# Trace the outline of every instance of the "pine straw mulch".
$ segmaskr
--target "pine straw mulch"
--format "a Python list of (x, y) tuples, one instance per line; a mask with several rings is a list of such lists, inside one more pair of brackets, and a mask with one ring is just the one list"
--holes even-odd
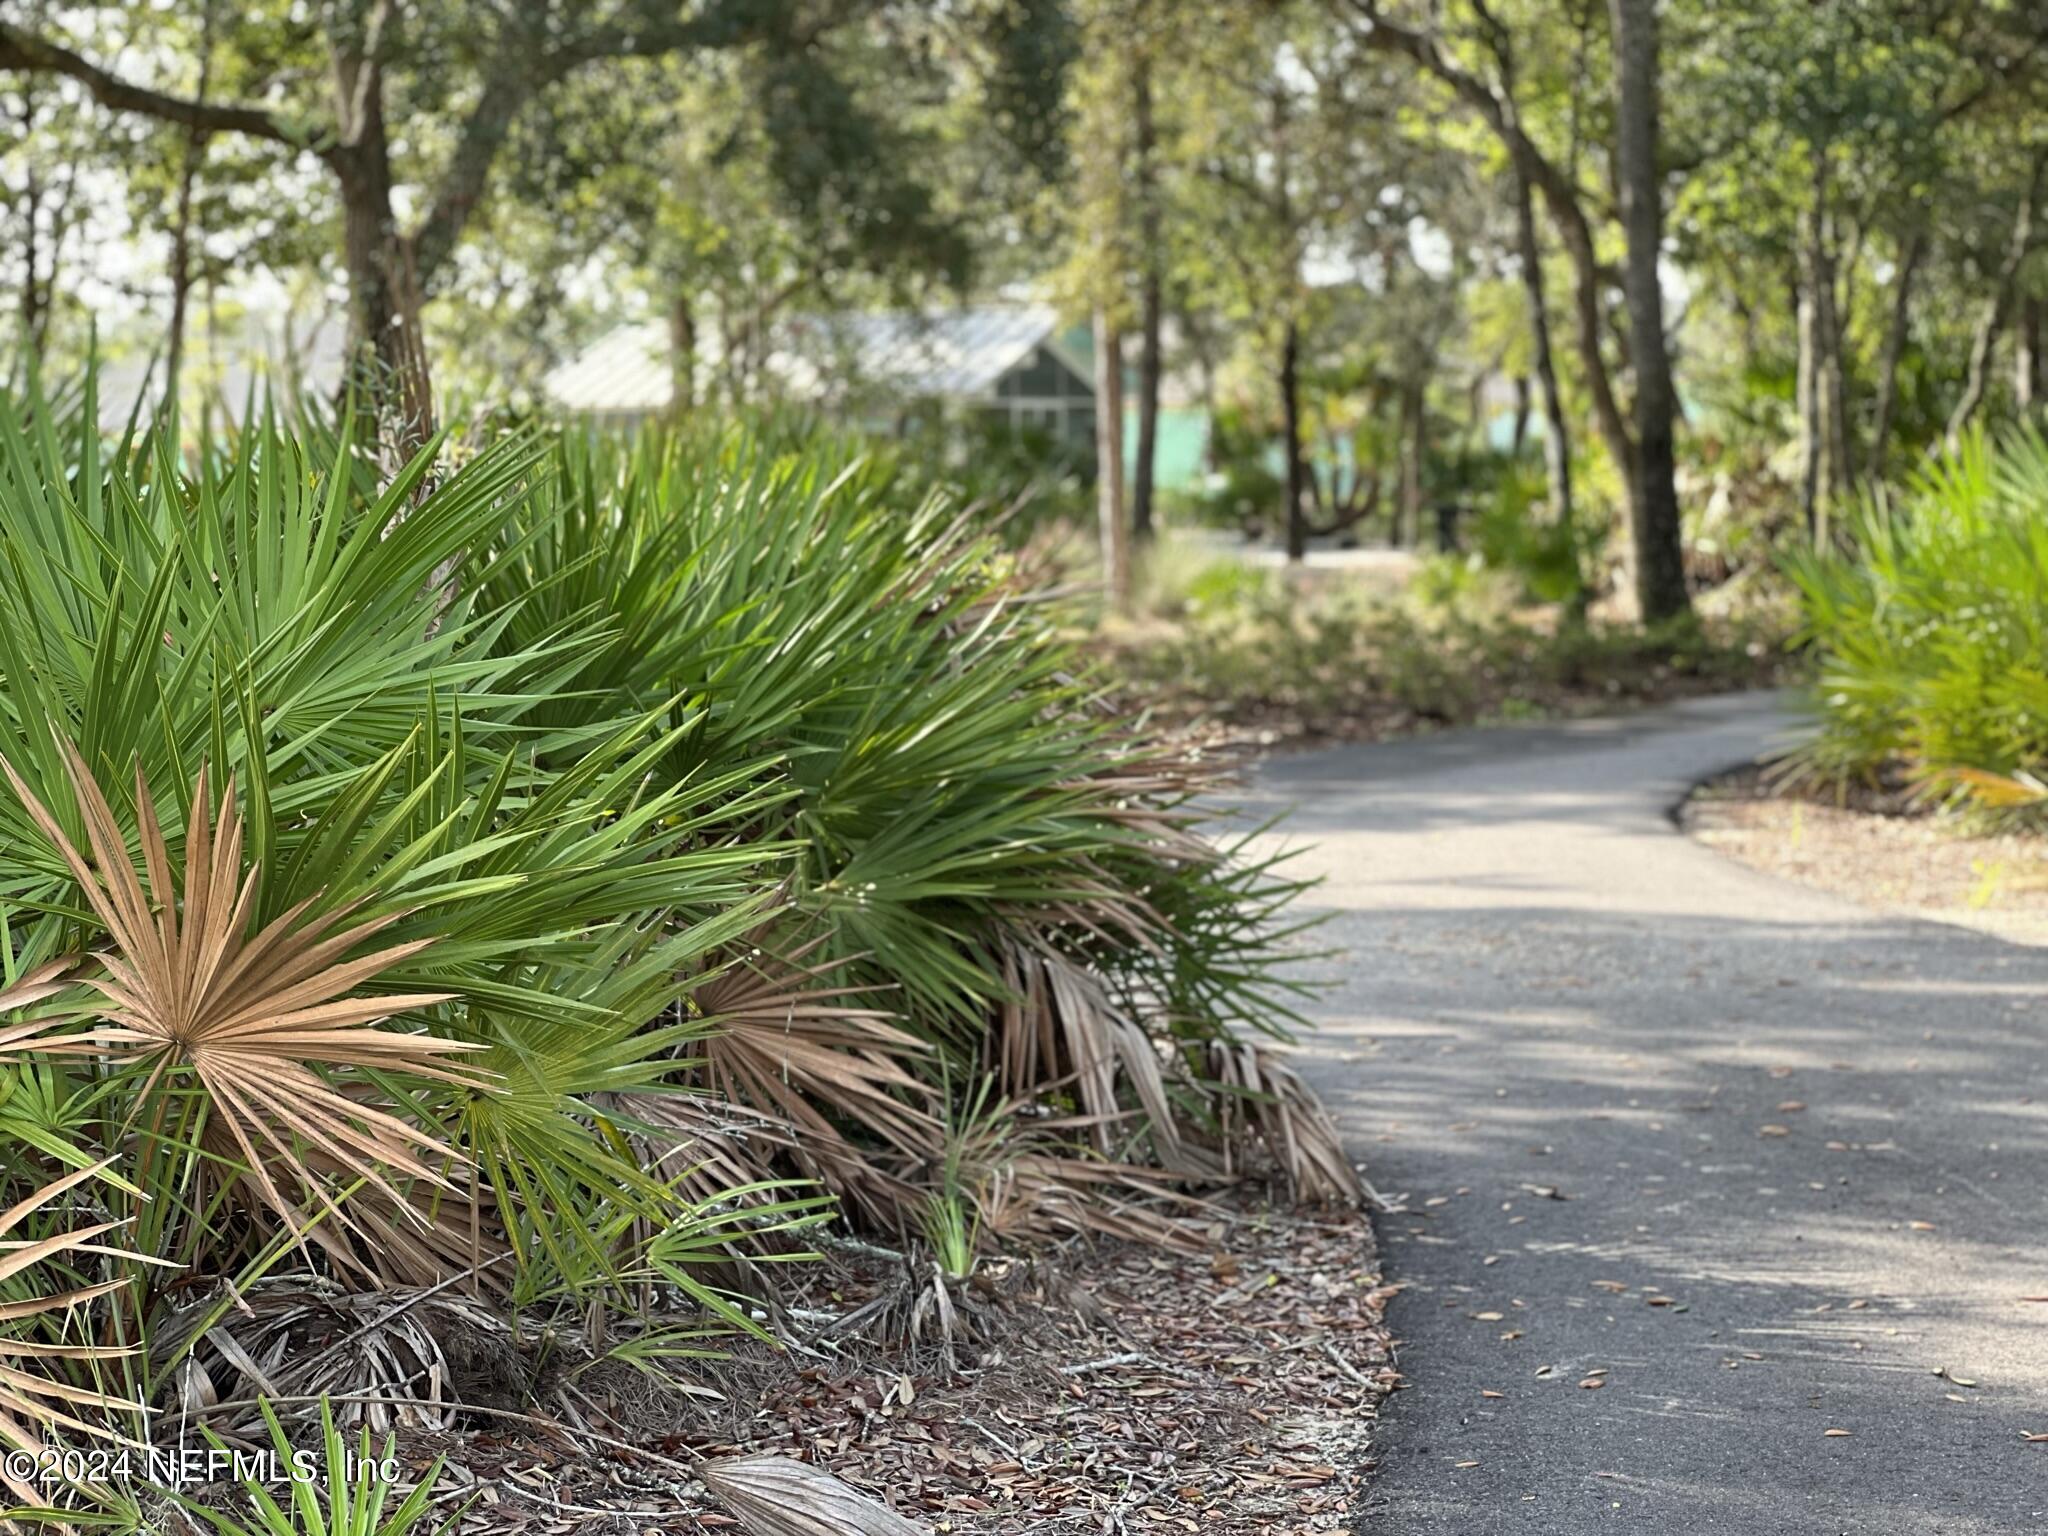
[(1686, 832), (1719, 853), (1762, 871), (1832, 892), (1871, 907), (1971, 927), (2020, 943), (2048, 944), (2048, 841), (2022, 833), (1975, 834), (1925, 800), (1903, 774), (1888, 774), (1876, 784), (1847, 786), (1841, 791), (1792, 783), (1752, 766), (1699, 785), (1679, 811)]
[(417, 1474), (437, 1454), (448, 1459), (437, 1501), (446, 1511), (469, 1501), (459, 1531), (591, 1536), (682, 1536), (735, 1530), (683, 1466), (694, 1457), (774, 1453), (816, 1463), (937, 1532), (1053, 1536), (1123, 1532), (1294, 1533), (1344, 1529), (1360, 1496), (1376, 1403), (1396, 1385), (1371, 1229), (1363, 1213), (1299, 1212), (1248, 1205), (1219, 1209), (1200, 1254), (1113, 1242), (1076, 1243), (1047, 1259), (995, 1267), (970, 1296), (964, 1315), (982, 1342), (956, 1344), (951, 1365), (936, 1334), (896, 1347), (829, 1332), (833, 1322), (906, 1287), (900, 1264), (842, 1253), (791, 1291), (782, 1325), (802, 1347), (779, 1351), (750, 1347), (688, 1370), (685, 1395), (665, 1392), (628, 1367), (584, 1375), (578, 1389), (600, 1434), (551, 1432), (511, 1416), (459, 1434), (404, 1434), (401, 1459)]

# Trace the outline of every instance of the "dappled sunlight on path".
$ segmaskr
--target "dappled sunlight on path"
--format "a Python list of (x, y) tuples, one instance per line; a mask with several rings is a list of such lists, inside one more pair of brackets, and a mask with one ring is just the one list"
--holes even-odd
[(1261, 811), (1294, 806), (1285, 835), (1317, 875), (1340, 956), (1315, 1010), (1323, 1029), (1302, 1063), (1395, 1211), (1380, 1220), (1408, 1388), (1384, 1409), (1379, 1490), (1360, 1528), (1376, 1532), (1582, 1531), (1598, 1521), (1684, 1532), (2016, 1532), (2048, 1529), (2048, 1447), (2022, 1437), (2048, 1431), (2048, 1302), (2048, 1210), (2039, 1175), (2048, 1151), (2048, 955), (1932, 924), (1880, 916), (1725, 862), (1674, 832), (1668, 811), (1694, 779), (1766, 750), (1788, 724), (1771, 700), (1707, 700), (1649, 716), (1343, 749), (1273, 763), (1252, 794)]

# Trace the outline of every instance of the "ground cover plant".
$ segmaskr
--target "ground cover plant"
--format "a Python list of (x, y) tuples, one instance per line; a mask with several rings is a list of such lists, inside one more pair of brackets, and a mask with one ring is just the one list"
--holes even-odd
[[(943, 1250), (918, 1312), (948, 1317), (975, 1255), (1082, 1229), (1178, 1241), (1178, 1192), (1269, 1169), (1302, 1199), (1348, 1201), (1358, 1188), (1325, 1117), (1268, 1045), (1290, 1024), (1290, 878), (1210, 832), (1213, 766), (1126, 726), (995, 539), (941, 498), (906, 506), (884, 481), (749, 437), (608, 439), (533, 431), (429, 448), (386, 476), (349, 420), (288, 426), (266, 412), (183, 453), (171, 428), (102, 439), (90, 379), (78, 393), (0, 401), (0, 1153), (10, 1220), (35, 1224), (7, 1269), (9, 1348), (28, 1358), (0, 1424), (16, 1445), (64, 1434), (150, 1438), (168, 1408), (260, 1435), (262, 1404), (332, 1404), (342, 1424), (455, 1423), (467, 1404), (531, 1402), (600, 1365), (657, 1371), (771, 1315), (773, 1269), (850, 1224), (907, 1252)], [(770, 1469), (732, 1507), (792, 1485)]]

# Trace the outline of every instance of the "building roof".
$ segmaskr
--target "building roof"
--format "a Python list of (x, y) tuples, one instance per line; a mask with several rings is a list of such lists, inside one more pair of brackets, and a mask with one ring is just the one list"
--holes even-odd
[[(993, 394), (997, 381), (1044, 345), (1085, 380), (1088, 370), (1060, 343), (1057, 313), (1044, 306), (989, 306), (925, 313), (907, 311), (795, 316), (779, 324), (764, 368), (780, 387), (797, 397), (816, 398), (841, 379), (913, 396), (975, 399)], [(550, 373), (544, 385), (549, 398), (562, 409), (592, 413), (656, 412), (671, 405), (673, 382), (669, 337), (664, 324), (622, 325)], [(700, 342), (700, 363), (716, 364), (710, 348)]]
[[(227, 420), (238, 423), (248, 402), (262, 403), (271, 392), (284, 399), (299, 391), (331, 396), (341, 387), (348, 356), (346, 319), (328, 314), (293, 330), (275, 316), (246, 315), (217, 329), (194, 322), (189, 331), (181, 394), (188, 421), (196, 421), (203, 401)], [(120, 433), (132, 417), (145, 421), (162, 406), (167, 365), (160, 353), (133, 352), (102, 364), (97, 382), (99, 426), (107, 433)]]
[(559, 407), (574, 412), (656, 412), (668, 409), (674, 396), (670, 338), (664, 325), (651, 323), (620, 325), (580, 353), (550, 371), (543, 382), (546, 395)]

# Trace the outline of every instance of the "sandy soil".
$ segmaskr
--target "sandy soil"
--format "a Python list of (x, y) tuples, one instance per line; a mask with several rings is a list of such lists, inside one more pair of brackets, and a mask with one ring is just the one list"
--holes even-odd
[(2019, 943), (2048, 944), (2048, 845), (2038, 838), (2016, 835), (1965, 835), (1952, 821), (1914, 805), (1898, 793), (1867, 795), (1848, 805), (1814, 795), (1774, 793), (1757, 770), (1746, 770), (1700, 787), (1683, 806), (1680, 820), (1690, 834), (1716, 850), (1751, 867), (1842, 895), (1872, 908), (1966, 926)]

